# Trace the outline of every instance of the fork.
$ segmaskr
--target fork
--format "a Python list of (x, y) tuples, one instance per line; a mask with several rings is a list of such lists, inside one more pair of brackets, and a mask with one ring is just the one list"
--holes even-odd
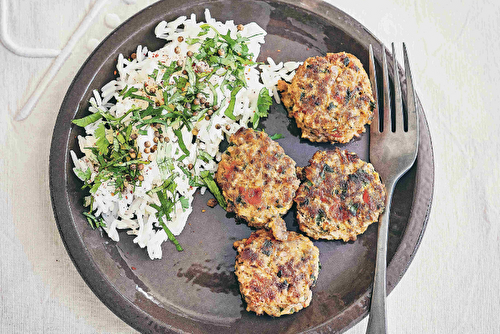
[[(388, 233), (391, 200), (395, 186), (398, 181), (411, 167), (414, 163), (417, 155), (419, 132), (415, 93), (409, 63), (406, 46), (403, 42), (404, 61), (407, 90), (407, 118), (404, 117), (398, 66), (396, 59), (394, 43), (392, 43), (392, 57), (394, 89), (394, 117), (391, 117), (391, 100), (386, 52), (383, 48), (383, 106), (381, 118), (379, 114), (378, 102), (374, 110), (374, 119), (370, 127), (370, 161), (379, 174), (386, 187), (386, 203), (385, 210), (380, 219), (378, 233), (376, 262), (367, 333), (387, 333), (386, 306), (386, 276)], [(375, 65), (373, 49), (370, 44), (369, 51), (369, 69), (374, 98), (377, 102), (377, 87)]]

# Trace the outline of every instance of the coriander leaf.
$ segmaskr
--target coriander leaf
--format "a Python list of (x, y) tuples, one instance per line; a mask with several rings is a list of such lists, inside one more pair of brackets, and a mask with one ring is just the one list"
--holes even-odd
[(192, 59), (188, 57), (186, 61), (186, 65), (185, 68), (187, 72), (188, 78), (189, 85), (193, 87), (196, 86), (196, 75), (193, 69), (192, 64)]
[(209, 81), (207, 81), (207, 83), (212, 93), (213, 97), (213, 105), (217, 105), (218, 99), (218, 98), (215, 86)]
[(190, 152), (188, 151), (186, 147), (182, 136), (182, 132), (179, 130), (173, 130), (174, 134), (178, 137), (178, 144), (181, 149), (185, 154), (185, 155), (189, 156)]
[(71, 122), (78, 126), (83, 127), (84, 127), (97, 121), (102, 118), (102, 115), (99, 113), (95, 113), (79, 119), (75, 119)]
[(184, 211), (189, 208), (189, 201), (186, 197), (182, 196), (179, 199), (179, 200)]
[(168, 228), (163, 221), (161, 217), (159, 217), (158, 220), (160, 224), (161, 227), (163, 228), (167, 235), (169, 240), (174, 244), (178, 252), (183, 251), (183, 249), (173, 234)]
[[(192, 45), (198, 43), (200, 43), (200, 39), (198, 38), (186, 38), (185, 41), (188, 45)], [(200, 34), (199, 36), (201, 36)]]
[(166, 70), (163, 75), (162, 80), (163, 80), (165, 85), (168, 85), (168, 82), (171, 75), (172, 77), (172, 74), (180, 70), (180, 69), (181, 68), (176, 66), (176, 62), (172, 61), (168, 67), (166, 67)]
[(91, 177), (91, 172), (90, 168), (88, 168), (84, 171), (80, 170), (82, 169), (75, 168), (73, 169), (75, 173), (81, 180), (86, 181), (90, 179)]
[(96, 144), (97, 148), (98, 146), (99, 153), (103, 155), (107, 155), (108, 153), (108, 147), (110, 144), (108, 140), (106, 138), (106, 133), (105, 128), (103, 123), (101, 123), (95, 131), (94, 134), (97, 139)]
[(218, 187), (213, 178), (213, 177), (209, 171), (201, 171), (200, 175), (203, 181), (212, 194), (214, 195), (218, 202), (220, 206), (226, 210), (227, 206), (227, 204)]
[(272, 99), (266, 87), (263, 87), (259, 93), (257, 104), (257, 109), (252, 120), (254, 129), (257, 128), (260, 118), (268, 116), (268, 112), (269, 108), (272, 104)]
[(123, 99), (124, 99), (132, 95), (139, 90), (138, 88), (130, 87), (129, 90), (127, 85), (119, 94), (120, 97), (121, 95)]
[(270, 139), (275, 140), (279, 139), (284, 138), (284, 135), (279, 133), (275, 134), (271, 136), (270, 135)]
[[(236, 117), (233, 113), (235, 105), (237, 92), (238, 93), (241, 90), (242, 86), (238, 86), (232, 91), (231, 95), (231, 99), (229, 104), (226, 110), (225, 111), (225, 115), (231, 119), (236, 121)], [(260, 96), (259, 94), (259, 98), (260, 100)]]

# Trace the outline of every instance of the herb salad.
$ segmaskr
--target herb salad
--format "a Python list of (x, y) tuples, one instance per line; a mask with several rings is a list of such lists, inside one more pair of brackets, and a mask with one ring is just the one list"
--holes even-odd
[(189, 18), (181, 17), (171, 22), (161, 22), (155, 29), (156, 36), (169, 42), (161, 49), (151, 52), (141, 46), (127, 59), (120, 55), (117, 64), (117, 78), (106, 85), (90, 99), (90, 115), (73, 120), (73, 124), (85, 128), (86, 135), (78, 138), (83, 157), (79, 158), (75, 152), (70, 152), (75, 165), (74, 172), (84, 183), (83, 187), (89, 191), (84, 203), (88, 210), (84, 214), (92, 228), (102, 227), (112, 240), (119, 241), (118, 229), (126, 229), (128, 234), (135, 235), (134, 242), (146, 249), (151, 259), (162, 258), (162, 243), (169, 239), (180, 252), (182, 248), (175, 236), (180, 234), (192, 209), (191, 204), (196, 190), (204, 191), (208, 188), (224, 209), (226, 204), (213, 178), (220, 157), (219, 146), (222, 140), (242, 127), (251, 126), (255, 128), (267, 114), (272, 101), (273, 88), (276, 82), (263, 85), (257, 66), (256, 60), (266, 33), (257, 24), (235, 25), (230, 21), (223, 23), (212, 19), (206, 10), (206, 23), (197, 23), (194, 14)]

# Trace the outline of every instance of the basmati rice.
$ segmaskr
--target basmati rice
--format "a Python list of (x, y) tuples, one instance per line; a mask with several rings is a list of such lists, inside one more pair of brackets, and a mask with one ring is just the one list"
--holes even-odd
[[(166, 231), (161, 228), (155, 207), (162, 205), (155, 189), (162, 185), (165, 180), (174, 175), (175, 191), (170, 196), (175, 203), (170, 218), (165, 224), (174, 235), (180, 235), (192, 210), (193, 196), (198, 188), (203, 193), (207, 188), (190, 185), (190, 178), (185, 174), (186, 166), (192, 166), (191, 173), (198, 177), (202, 171), (215, 172), (220, 158), (219, 143), (242, 127), (247, 127), (254, 116), (260, 91), (264, 87), (280, 103), (276, 85), (279, 79), (290, 81), (300, 63), (290, 62), (276, 64), (270, 57), (266, 64), (259, 66), (260, 73), (256, 65), (246, 66), (244, 76), (247, 84), (236, 93), (233, 112), (234, 120), (224, 114), (230, 103), (232, 91), (222, 85), (225, 76), (215, 75), (210, 76), (210, 83), (215, 87), (219, 108), (209, 119), (202, 118), (191, 125), (199, 133), (193, 142), (193, 132), (175, 121), (163, 128), (164, 136), (171, 140), (159, 146), (156, 152), (142, 153), (142, 159), (146, 160), (152, 155), (151, 162), (146, 165), (142, 173), (144, 180), (137, 185), (128, 184), (122, 192), (118, 191), (112, 179), (102, 182), (95, 191), (85, 199), (87, 207), (92, 202), (92, 214), (103, 219), (106, 224), (103, 228), (112, 240), (120, 241), (118, 230), (127, 230), (128, 235), (135, 235), (133, 242), (142, 248), (146, 248), (150, 259), (162, 259), (162, 243), (168, 239)], [(147, 108), (149, 102), (139, 99), (121, 96), (124, 90), (134, 87), (138, 96), (148, 97), (145, 86), (154, 87), (160, 85), (167, 66), (174, 62), (180, 61), (186, 66), (188, 50), (194, 53), (199, 51), (200, 43), (188, 44), (185, 40), (214, 38), (216, 32), (211, 29), (201, 36), (203, 22), (196, 22), (196, 17), (193, 13), (189, 18), (182, 16), (170, 22), (161, 21), (155, 28), (156, 37), (168, 41), (164, 47), (156, 51), (150, 51), (139, 45), (136, 50), (134, 59), (128, 59), (120, 53), (116, 66), (118, 77), (102, 87), (100, 93), (94, 89), (89, 108), (90, 113), (107, 113), (117, 118), (123, 117), (123, 123), (129, 122), (133, 114), (131, 108)], [(78, 158), (75, 152), (71, 151), (75, 174), (87, 184), (92, 184), (98, 175), (99, 160), (89, 147), (96, 147), (96, 132), (104, 120), (99, 120), (85, 126), (86, 135), (77, 137), (83, 157)], [(267, 33), (255, 23), (248, 23), (241, 31), (231, 20), (224, 23), (214, 20), (206, 8), (204, 20), (222, 35), (229, 33), (234, 40), (239, 36), (250, 38), (246, 45), (256, 61)], [(144, 152), (147, 142), (152, 143), (155, 137), (155, 129), (149, 126), (147, 131), (138, 135), (137, 144), (140, 152)], [(210, 104), (215, 104), (214, 95), (208, 87), (204, 91)], [(106, 137), (112, 142), (112, 133), (106, 132)], [(158, 100), (162, 98), (158, 94), (149, 98)], [(206, 154), (212, 159), (203, 159), (199, 156)], [(90, 179), (81, 175), (90, 171)], [(168, 84), (174, 85), (175, 74)], [(205, 70), (201, 62), (199, 71)], [(177, 198), (183, 198), (185, 202), (180, 202)]]

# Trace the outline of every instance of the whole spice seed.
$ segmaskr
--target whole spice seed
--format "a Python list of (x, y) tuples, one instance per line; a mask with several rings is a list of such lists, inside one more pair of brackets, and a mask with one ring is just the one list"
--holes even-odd
[(217, 204), (217, 200), (214, 198), (212, 198), (208, 200), (207, 205), (208, 206), (212, 208), (214, 208)]

